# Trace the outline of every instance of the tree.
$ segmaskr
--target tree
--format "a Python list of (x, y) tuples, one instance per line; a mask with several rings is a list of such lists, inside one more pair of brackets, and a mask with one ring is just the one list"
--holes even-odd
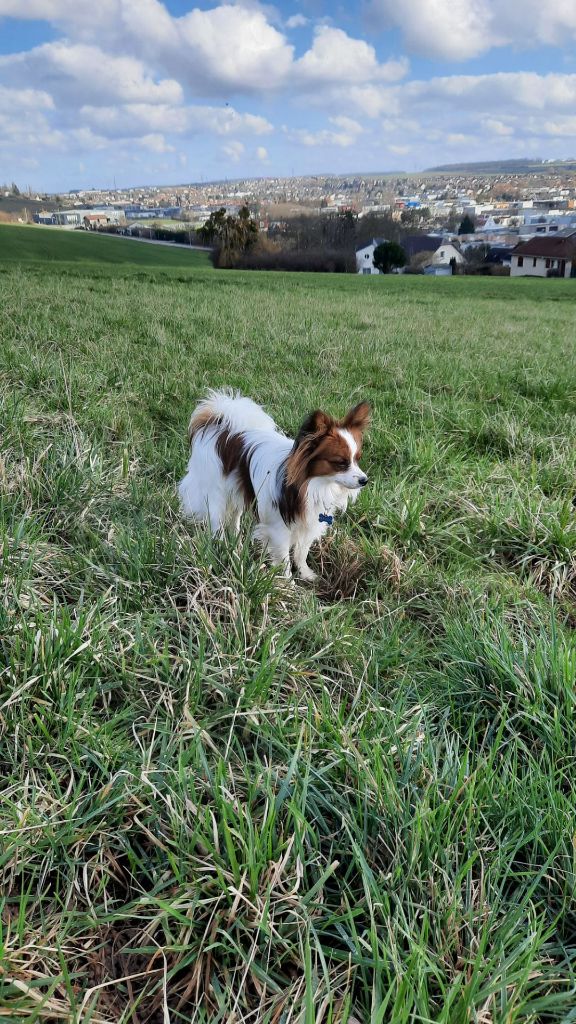
[(11, 191), (14, 196), (18, 196), (20, 195), (20, 191), (16, 183), (14, 181), (11, 186)]
[(468, 247), (465, 254), (467, 268), (477, 270), (488, 263), (490, 251), (490, 245), (486, 243), (481, 243), (481, 244)]
[(475, 229), (475, 224), (472, 218), (467, 214), (465, 214), (458, 228), (458, 235), (470, 234), (474, 233)]
[(374, 266), (383, 273), (389, 273), (394, 269), (406, 266), (407, 258), (403, 248), (397, 242), (388, 241), (380, 244), (374, 249), (373, 260)]
[(237, 216), (227, 215), (224, 207), (212, 213), (203, 226), (198, 231), (198, 237), (205, 244), (213, 246), (217, 254), (217, 266), (231, 266), (238, 255), (244, 253), (254, 245), (258, 238), (258, 225), (251, 215), (247, 206), (243, 206), (239, 211)]

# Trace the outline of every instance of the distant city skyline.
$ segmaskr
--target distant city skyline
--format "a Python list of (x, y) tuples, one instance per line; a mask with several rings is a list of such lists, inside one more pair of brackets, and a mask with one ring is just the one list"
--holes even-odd
[(576, 3), (551, 0), (545, 5), (529, 0), (359, 0), (340, 6), (317, 0), (266, 4), (253, 0), (224, 4), (165, 0), (0, 0), (0, 180), (48, 191), (260, 177), (359, 172), (418, 171), (437, 164), (529, 157), (568, 159), (576, 155)]

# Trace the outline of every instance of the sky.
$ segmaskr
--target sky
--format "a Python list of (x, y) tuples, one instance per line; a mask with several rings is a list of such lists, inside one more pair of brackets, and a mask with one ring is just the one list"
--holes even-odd
[(576, 0), (322, 0), (281, 0), (270, 4), (252, 0), (222, 3), (175, 0), (0, 0), (0, 180), (48, 191), (303, 174), (411, 171), (452, 162), (521, 157), (576, 158)]

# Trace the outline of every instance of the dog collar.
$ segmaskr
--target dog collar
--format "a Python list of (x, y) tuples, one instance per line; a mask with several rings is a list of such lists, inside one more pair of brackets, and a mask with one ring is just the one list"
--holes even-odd
[(320, 513), (319, 516), (319, 523), (325, 523), (330, 526), (333, 522), (334, 517), (331, 515)]

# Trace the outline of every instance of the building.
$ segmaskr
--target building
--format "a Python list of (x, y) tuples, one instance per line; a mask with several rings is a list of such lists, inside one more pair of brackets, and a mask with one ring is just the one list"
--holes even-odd
[(437, 234), (435, 235), (419, 234), (421, 235), (410, 235), (403, 239), (401, 244), (409, 261), (417, 255), (425, 252), (430, 253), (434, 253), (437, 249), (442, 239), (442, 235)]
[(527, 241), (519, 243), (513, 250), (511, 256), (511, 276), (527, 276), (546, 277), (553, 276), (569, 278), (576, 275), (576, 232), (562, 235), (554, 235), (536, 236)]
[(460, 265), (464, 263), (464, 257), (459, 247), (455, 244), (448, 242), (443, 242), (434, 252), (430, 263), (434, 266), (442, 267)]
[(80, 208), (56, 210), (51, 212), (43, 211), (34, 215), (35, 223), (55, 225), (69, 228), (73, 228), (123, 223), (125, 219), (124, 210), (116, 207), (96, 207), (92, 208)]
[(356, 259), (357, 273), (366, 275), (369, 274), (378, 274), (381, 272), (374, 266), (373, 259), (374, 252), (377, 246), (387, 240), (381, 239), (372, 239), (371, 242), (356, 250)]

